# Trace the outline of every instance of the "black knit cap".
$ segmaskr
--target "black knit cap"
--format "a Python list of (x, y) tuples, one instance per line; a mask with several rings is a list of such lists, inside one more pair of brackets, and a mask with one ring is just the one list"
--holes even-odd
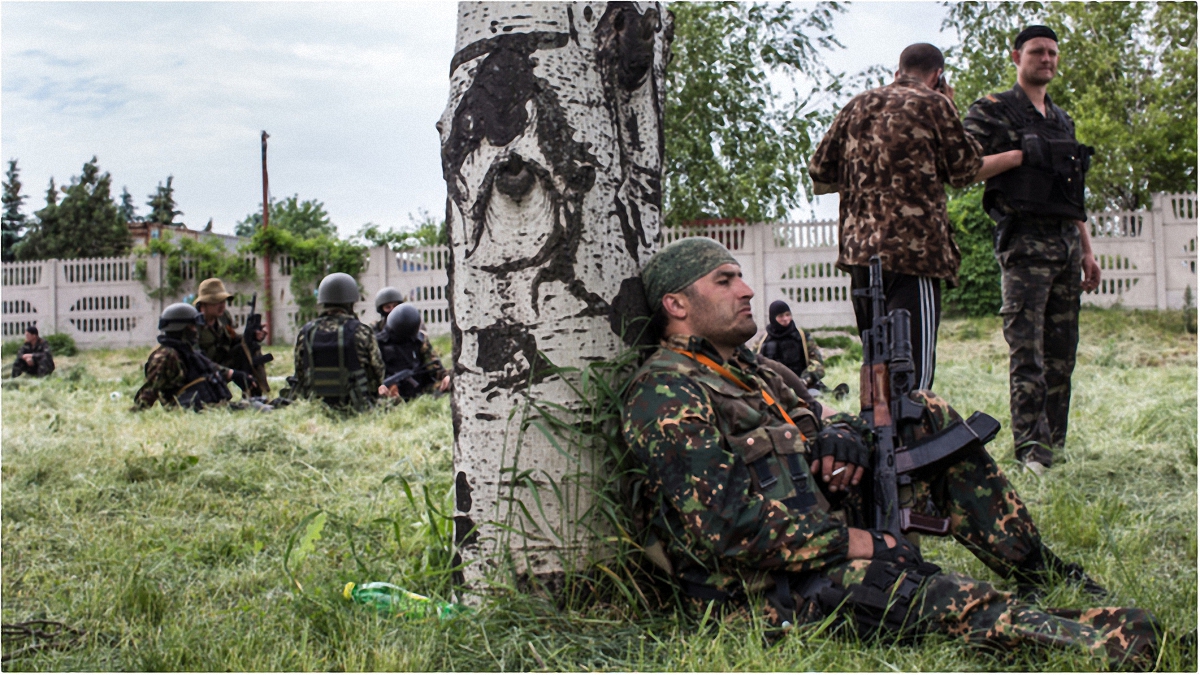
[(777, 316), (785, 312), (791, 312), (789, 305), (784, 300), (776, 300), (770, 304), (768, 313), (769, 317), (769, 321), (774, 321)]
[(1020, 32), (1016, 38), (1014, 45), (1014, 50), (1020, 50), (1023, 44), (1032, 38), (1043, 37), (1049, 38), (1057, 42), (1058, 40), (1056, 33), (1049, 27), (1042, 25), (1033, 25), (1027, 27)]

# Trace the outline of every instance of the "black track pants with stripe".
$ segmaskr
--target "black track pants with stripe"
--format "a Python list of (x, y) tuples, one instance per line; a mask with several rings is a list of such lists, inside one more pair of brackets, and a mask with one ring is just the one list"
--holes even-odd
[[(907, 309), (911, 315), (912, 347), (917, 389), (932, 389), (936, 360), (936, 349), (937, 333), (940, 322), (942, 279), (916, 276), (884, 271), (883, 282), (887, 312), (900, 308)], [(873, 317), (871, 303), (868, 298), (852, 297), (859, 334), (871, 327)], [(854, 266), (850, 268), (851, 289), (864, 289), (869, 287), (869, 268), (864, 266)]]

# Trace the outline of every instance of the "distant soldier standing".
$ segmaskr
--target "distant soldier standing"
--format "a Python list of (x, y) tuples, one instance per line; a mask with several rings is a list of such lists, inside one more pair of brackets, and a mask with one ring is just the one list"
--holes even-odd
[(1072, 118), (1052, 102), (1045, 89), (1056, 74), (1059, 56), (1056, 34), (1046, 26), (1030, 26), (1018, 33), (1011, 56), (1017, 67), (1017, 84), (1010, 90), (986, 96), (972, 104), (964, 124), (968, 132), (989, 152), (1023, 151), (1022, 165), (988, 179), (982, 203), (996, 223), (995, 253), (1002, 270), (1004, 336), (1010, 347), (1010, 405), (1016, 458), (1040, 476), (1053, 462), (1054, 450), (1065, 446), (1073, 371), (1078, 343), (1078, 320), (1081, 293), (1099, 286), (1101, 271), (1093, 256), (1084, 205), (1084, 183), (1092, 149), (1076, 142)]
[[(254, 356), (240, 334), (236, 330), (227, 312), (227, 300), (234, 295), (226, 291), (223, 281), (218, 278), (209, 278), (200, 283), (194, 305), (204, 318), (198, 332), (198, 348), (212, 361), (228, 368), (251, 370), (256, 379), (251, 395), (261, 395), (269, 390), (264, 366), (253, 367)], [(257, 343), (262, 343), (268, 334), (265, 329), (257, 332), (254, 338)]]
[(390, 379), (398, 374), (409, 373), (409, 377), (401, 377), (398, 382), (381, 385), (378, 392), (381, 396), (398, 397), (409, 400), (421, 394), (448, 391), (450, 378), (426, 335), (420, 329), (421, 317), (419, 311), (410, 304), (403, 304), (389, 312), (386, 330), (377, 332), (376, 336), (385, 366), (385, 378)]
[[(809, 168), (816, 194), (836, 191), (839, 195), (839, 268), (850, 273), (852, 290), (869, 287), (868, 262), (874, 254), (881, 257), (887, 311), (903, 307), (911, 313), (913, 358), (919, 389), (931, 388), (934, 376), (936, 339), (940, 318), (942, 280), (954, 287), (961, 259), (946, 210), (945, 185), (965, 186), (1020, 164), (1020, 151), (984, 157), (979, 144), (965, 133), (952, 99), (953, 91), (943, 79), (944, 58), (939, 48), (922, 42), (903, 49), (894, 83), (859, 94), (842, 109), (814, 153)], [(871, 304), (864, 298), (852, 297), (859, 331), (871, 328)]]
[(284, 397), (320, 399), (334, 407), (364, 410), (374, 405), (384, 374), (384, 363), (371, 328), (356, 320), (353, 307), (359, 298), (358, 284), (353, 277), (344, 273), (333, 273), (323, 279), (318, 288), (318, 302), (322, 307), (321, 315), (303, 326), (298, 333), (294, 349), (295, 373), (290, 394), (284, 393)]
[(404, 296), (399, 290), (393, 287), (384, 287), (377, 292), (374, 299), (374, 304), (380, 319), (371, 327), (377, 334), (382, 331), (386, 331), (386, 323), (389, 313), (400, 304), (404, 302)]
[(18, 353), (12, 369), (12, 378), (24, 374), (36, 377), (43, 377), (53, 373), (55, 366), (50, 347), (46, 340), (42, 339), (36, 326), (31, 325), (26, 327), (24, 336), (25, 340)]
[(233, 398), (225, 382), (234, 381), (244, 392), (252, 386), (253, 378), (245, 372), (223, 367), (209, 359), (196, 349), (198, 311), (194, 307), (185, 303), (176, 303), (167, 307), (160, 316), (159, 329), (163, 332), (158, 337), (159, 347), (151, 353), (145, 366), (146, 383), (135, 393), (135, 410), (145, 410), (160, 401), (164, 407), (180, 406), (198, 411), (205, 406), (225, 403)]

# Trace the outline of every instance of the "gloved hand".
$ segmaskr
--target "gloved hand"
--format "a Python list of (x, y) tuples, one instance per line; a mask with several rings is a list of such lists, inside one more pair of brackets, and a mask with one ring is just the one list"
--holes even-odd
[(896, 543), (893, 547), (888, 547), (883, 532), (876, 530), (869, 530), (873, 540), (874, 548), (872, 556), (872, 560), (882, 560), (892, 562), (902, 566), (915, 568), (924, 562), (919, 551), (907, 538), (901, 536), (894, 536)]
[(835, 462), (841, 462), (858, 466), (867, 466), (870, 461), (870, 450), (856, 431), (846, 426), (838, 424), (826, 426), (813, 440), (812, 457), (815, 460), (828, 456), (833, 456)]
[(254, 379), (252, 375), (243, 371), (233, 370), (230, 379), (244, 392), (249, 391), (254, 385)]

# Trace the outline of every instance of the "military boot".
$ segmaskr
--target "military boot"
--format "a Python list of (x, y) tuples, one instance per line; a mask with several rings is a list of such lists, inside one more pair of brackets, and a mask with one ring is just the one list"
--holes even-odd
[(1017, 448), (1015, 452), (1018, 461), (1027, 469), (1039, 477), (1043, 476), (1053, 463), (1053, 453), (1051, 449), (1042, 443), (1031, 441)]
[(1107, 599), (1111, 594), (1086, 574), (1082, 566), (1076, 563), (1067, 563), (1059, 558), (1043, 544), (1025, 559), (1014, 572), (1013, 577), (1018, 583), (1017, 594), (1022, 599), (1033, 602), (1039, 600), (1045, 587), (1057, 578), (1079, 585), (1085, 593), (1097, 599)]

